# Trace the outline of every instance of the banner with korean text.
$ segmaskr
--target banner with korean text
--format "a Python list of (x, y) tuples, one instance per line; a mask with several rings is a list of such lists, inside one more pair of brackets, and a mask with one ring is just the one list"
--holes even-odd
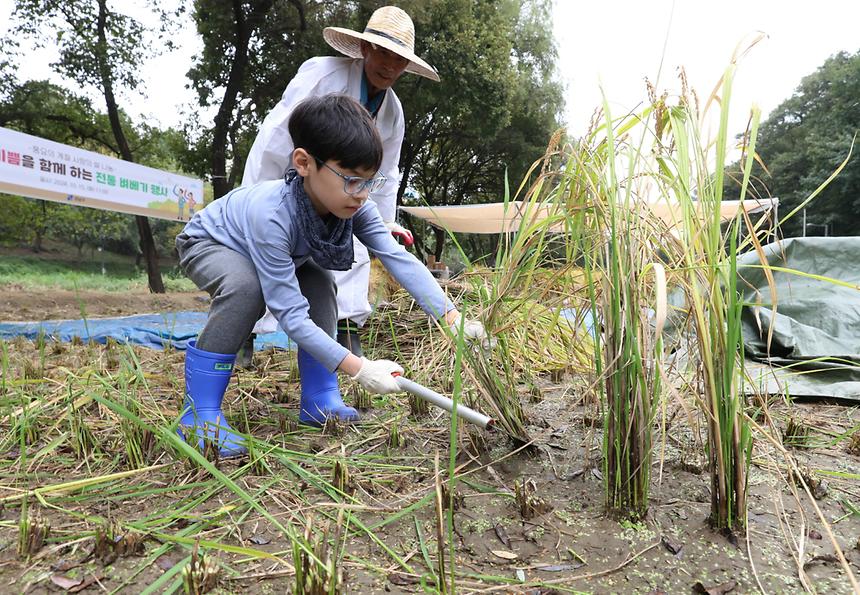
[(75, 205), (185, 222), (197, 211), (203, 208), (203, 181), (140, 165), (0, 127), (0, 192)]

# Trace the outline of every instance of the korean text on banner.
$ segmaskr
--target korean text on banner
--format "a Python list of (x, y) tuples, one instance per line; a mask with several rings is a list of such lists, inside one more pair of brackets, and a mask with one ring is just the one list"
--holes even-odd
[(0, 127), (0, 192), (46, 200), (171, 220), (186, 221), (203, 206), (203, 181), (140, 165)]

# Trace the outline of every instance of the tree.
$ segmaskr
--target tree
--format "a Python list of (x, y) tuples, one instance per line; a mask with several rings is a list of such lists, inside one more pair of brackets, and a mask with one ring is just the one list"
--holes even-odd
[[(108, 0), (70, 0), (63, 2), (40, 0), (17, 0), (13, 15), (15, 23), (10, 30), (10, 37), (25, 36), (42, 45), (49, 43), (55, 44), (60, 54), (59, 60), (51, 66), (57, 71), (82, 87), (96, 88), (104, 99), (117, 154), (124, 160), (134, 162), (135, 158), (126, 131), (116, 95), (120, 89), (136, 90), (139, 86), (138, 70), (145, 57), (154, 51), (146, 49), (170, 45), (169, 39), (160, 44), (148, 43), (149, 31), (135, 19), (108, 7)], [(136, 220), (142, 252), (145, 256), (150, 290), (157, 293), (164, 293), (164, 286), (158, 266), (158, 258), (148, 218), (137, 215)], [(160, 8), (156, 0), (151, 1), (151, 10), (160, 16), (161, 34), (166, 30), (167, 13)]]
[[(12, 77), (0, 93), (0, 126), (13, 129), (66, 144), (100, 150), (111, 149), (107, 141), (110, 137), (106, 119), (98, 115), (87, 98), (81, 97), (47, 81), (30, 81), (20, 84)], [(55, 207), (46, 202), (15, 197), (3, 201), (3, 218), (9, 227), (19, 227), (14, 236), (3, 234), (8, 238), (15, 237), (20, 241), (30, 241), (34, 252), (41, 252), (43, 240), (48, 232)]]
[(55, 234), (76, 246), (79, 258), (82, 256), (84, 246), (102, 247), (106, 239), (120, 237), (126, 231), (128, 215), (105, 210), (93, 209), (86, 209), (69, 205), (54, 205), (57, 207), (51, 219), (50, 226)]
[(20, 196), (7, 196), (2, 198), (2, 208), (0, 208), (0, 244), (9, 246), (24, 242), (32, 241), (37, 244), (35, 249), (41, 249), (41, 236), (37, 242), (33, 237), (35, 233), (34, 227), (38, 225), (32, 215), (34, 211), (32, 201)]
[[(784, 216), (799, 205), (836, 170), (849, 154), (853, 142), (860, 129), (860, 52), (853, 55), (843, 52), (831, 57), (813, 73), (804, 77), (792, 96), (779, 105), (761, 126), (756, 149), (767, 170), (757, 165), (754, 172), (770, 194), (780, 198), (780, 211)], [(855, 148), (854, 154), (838, 177), (807, 205), (807, 223), (829, 226), (834, 235), (856, 235), (860, 229), (860, 159)], [(803, 235), (802, 218), (798, 215), (784, 224), (782, 229), (785, 235)]]
[(186, 158), (185, 165), (197, 173), (211, 175), (215, 197), (220, 197), (234, 187), (242, 175), (245, 159), (262, 118), (277, 102), (285, 86), (303, 61), (322, 50), (321, 24), (332, 12), (325, 3), (294, 0), (238, 0), (229, 4), (213, 0), (195, 0), (193, 16), (205, 47), (188, 74), (202, 107), (219, 106), (212, 126), (197, 122), (186, 130), (193, 148)]
[(102, 152), (107, 151), (117, 153), (107, 118), (93, 108), (91, 100), (47, 81), (28, 80), (22, 83), (12, 82), (0, 93), (0, 126), (16, 130), (65, 144)]
[[(455, 204), (501, 199), (507, 173), (517, 183), (531, 163), (542, 154), (551, 133), (557, 126), (562, 104), (560, 86), (553, 81), (556, 52), (551, 32), (551, 1), (547, 0), (406, 0), (399, 5), (411, 15), (416, 27), (416, 50), (440, 71), (442, 84), (407, 74), (394, 87), (404, 107), (406, 128), (400, 163), (402, 174), (400, 196), (411, 183), (429, 204)], [(379, 1), (341, 0), (295, 2), (284, 0), (246, 0), (229, 4), (205, 0), (195, 0), (194, 17), (205, 46), (189, 74), (202, 106), (219, 105), (218, 115), (211, 127), (197, 123), (186, 131), (191, 149), (184, 156), (183, 166), (199, 174), (211, 173), (216, 198), (233, 188), (241, 176), (245, 158), (263, 118), (272, 109), (302, 62), (313, 56), (336, 54), (322, 39), (322, 29), (330, 24), (362, 30)], [(434, 252), (440, 252), (445, 233), (438, 233)]]
[[(0, 90), (0, 126), (16, 130), (65, 144), (103, 153), (119, 154), (107, 115), (96, 110), (89, 99), (47, 81), (30, 80), (20, 83), (12, 79), (7, 87)], [(0, 228), (18, 230), (13, 234), (3, 234), (5, 239), (13, 238), (17, 241), (32, 241), (34, 251), (40, 251), (43, 237), (57, 235), (57, 239), (73, 239), (70, 235), (59, 234), (59, 230), (67, 225), (51, 225), (54, 217), (65, 217), (55, 204), (46, 201), (4, 198)], [(173, 129), (162, 130), (146, 125), (137, 126), (120, 110), (120, 117), (132, 152), (140, 163), (157, 168), (175, 171), (179, 169), (178, 155), (185, 142), (181, 132)], [(62, 206), (62, 209), (73, 208), (80, 211), (75, 217), (79, 224), (102, 229), (97, 239), (99, 244), (125, 254), (135, 254), (133, 237), (138, 235), (136, 218), (129, 215), (116, 215), (122, 224), (106, 228), (101, 224), (104, 218), (103, 212), (88, 208)], [(153, 237), (157, 248), (171, 250), (166, 234), (173, 228), (170, 222), (155, 219), (152, 223)]]
[[(500, 201), (504, 196), (506, 176), (516, 187), (533, 161), (542, 155), (551, 134), (557, 127), (563, 101), (560, 86), (554, 80), (556, 50), (551, 32), (551, 3), (544, 0), (467, 1), (463, 0), (440, 0), (416, 9), (416, 28), (428, 32), (426, 56), (442, 75), (442, 83), (436, 84), (421, 80), (405, 80), (396, 87), (407, 115), (407, 128), (401, 158), (402, 177), (400, 195), (409, 184), (420, 193), (422, 202), (430, 205), (459, 204)], [(423, 247), (440, 258), (446, 233), (436, 228), (434, 248)]]

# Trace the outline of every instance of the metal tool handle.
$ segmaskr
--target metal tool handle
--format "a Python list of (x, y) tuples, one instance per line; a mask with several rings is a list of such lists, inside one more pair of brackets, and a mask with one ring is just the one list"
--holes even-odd
[[(395, 375), (395, 379), (402, 390), (410, 393), (428, 402), (449, 412), (453, 412), (454, 406), (452, 399), (444, 396), (432, 390), (399, 375)], [(464, 405), (458, 403), (456, 410), (457, 415), (463, 419), (480, 427), (488, 430), (492, 430), (494, 426), (494, 420)]]

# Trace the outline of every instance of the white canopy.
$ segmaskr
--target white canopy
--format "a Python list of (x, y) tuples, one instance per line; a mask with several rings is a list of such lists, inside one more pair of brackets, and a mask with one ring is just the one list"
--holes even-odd
[[(542, 220), (551, 215), (552, 205), (543, 204), (538, 206), (520, 201), (513, 201), (506, 203), (488, 203), (484, 204), (429, 207), (401, 207), (401, 210), (426, 221), (432, 225), (453, 232), (488, 234), (495, 234), (516, 231), (525, 216), (537, 221)], [(724, 221), (734, 218), (742, 207), (749, 214), (766, 212), (776, 208), (778, 198), (760, 200), (730, 201), (723, 201), (721, 205), (721, 215)], [(646, 206), (653, 214), (661, 218), (671, 228), (681, 224), (681, 216), (680, 208), (677, 204), (661, 203), (640, 203)]]

